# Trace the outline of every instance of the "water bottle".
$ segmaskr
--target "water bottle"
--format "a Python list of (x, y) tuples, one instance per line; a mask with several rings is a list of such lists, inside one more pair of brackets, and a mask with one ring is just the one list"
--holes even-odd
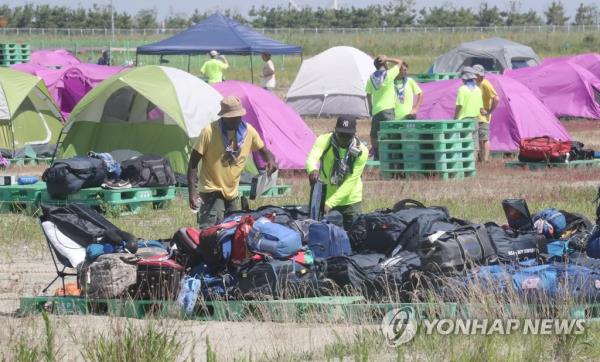
[(38, 178), (34, 176), (22, 176), (17, 179), (17, 183), (20, 185), (27, 185), (34, 184), (38, 182)]

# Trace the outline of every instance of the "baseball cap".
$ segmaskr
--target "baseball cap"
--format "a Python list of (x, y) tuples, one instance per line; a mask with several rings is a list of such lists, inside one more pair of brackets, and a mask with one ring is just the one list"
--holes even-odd
[(210, 56), (214, 57), (220, 54), (215, 50), (211, 50), (209, 53)]
[(477, 64), (472, 67), (472, 70), (473, 68), (475, 74), (480, 76), (484, 76), (485, 74), (485, 69), (482, 65), (478, 64)]
[(336, 133), (355, 134), (356, 132), (356, 117), (348, 115), (343, 115), (338, 117), (336, 124), (335, 131)]

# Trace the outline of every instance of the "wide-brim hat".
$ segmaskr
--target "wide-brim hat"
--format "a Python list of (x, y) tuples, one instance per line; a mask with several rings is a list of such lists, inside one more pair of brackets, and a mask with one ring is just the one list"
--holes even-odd
[(461, 75), (461, 79), (466, 80), (476, 79), (477, 75), (476, 77), (475, 70), (471, 67), (464, 67), (462, 70)]
[(231, 118), (244, 116), (246, 114), (246, 110), (243, 106), (239, 98), (234, 96), (225, 96), (221, 101), (221, 109), (218, 115), (225, 118)]

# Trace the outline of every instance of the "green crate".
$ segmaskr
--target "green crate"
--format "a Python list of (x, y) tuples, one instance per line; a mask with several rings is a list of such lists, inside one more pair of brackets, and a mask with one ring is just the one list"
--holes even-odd
[(14, 166), (38, 165), (50, 165), (52, 162), (52, 158), (18, 158), (14, 159), (9, 159), (10, 164)]
[(23, 212), (33, 216), (37, 212), (42, 192), (47, 188), (44, 182), (39, 182), (31, 185), (20, 185), (0, 186), (0, 213), (12, 213)]
[(452, 161), (437, 161), (433, 160), (417, 161), (391, 162), (381, 162), (381, 170), (390, 171), (449, 171), (469, 169), (475, 169), (475, 162), (473, 158), (465, 158)]
[(473, 139), (473, 130), (447, 131), (424, 131), (419, 130), (419, 132), (408, 132), (386, 131), (379, 132), (379, 141), (390, 140), (426, 141), (436, 142), (443, 141), (447, 141), (467, 139)]
[(7, 61), (0, 61), (0, 67), (11, 67), (13, 65), (23, 63), (23, 61), (19, 60), (11, 60)]
[(413, 178), (428, 178), (432, 177), (439, 178), (443, 180), (456, 179), (463, 179), (468, 177), (472, 177), (476, 176), (476, 171), (474, 168), (468, 169), (456, 169), (452, 171), (443, 171), (421, 170), (409, 170), (383, 169), (382, 167), (381, 172), (382, 177), (386, 179)]
[(403, 132), (413, 130), (444, 131), (475, 130), (475, 121), (471, 120), (397, 120), (393, 121), (380, 122), (380, 131), (394, 131)]
[(443, 152), (428, 151), (420, 152), (387, 152), (380, 155), (381, 161), (388, 162), (417, 161), (427, 162), (429, 161), (441, 162), (463, 160), (475, 160), (475, 152), (471, 148), (462, 150)]
[(390, 140), (380, 140), (379, 147), (380, 160), (385, 153), (399, 153), (397, 152), (411, 153), (427, 151), (446, 152), (464, 150), (473, 150), (475, 145), (473, 138), (465, 138), (465, 139), (442, 141), (434, 142), (430, 141)]

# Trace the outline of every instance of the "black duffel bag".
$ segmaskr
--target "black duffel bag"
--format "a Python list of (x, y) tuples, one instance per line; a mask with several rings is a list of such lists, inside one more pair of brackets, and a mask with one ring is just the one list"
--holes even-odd
[(105, 165), (102, 160), (85, 156), (79, 156), (73, 158), (55, 161), (42, 175), (42, 180), (46, 182), (48, 193), (54, 197), (63, 198), (84, 188), (97, 187), (101, 186), (107, 177), (108, 173)]
[(537, 259), (540, 254), (547, 254), (547, 241), (545, 236), (533, 232), (519, 233), (512, 230), (506, 230), (494, 223), (486, 223), (485, 225), (489, 235), (494, 243), (496, 247), (499, 262), (508, 263), (531, 259)]
[(172, 170), (169, 160), (161, 156), (153, 155), (143, 155), (123, 161), (121, 164), (122, 171), (121, 176), (122, 179), (127, 180), (135, 187), (157, 187), (174, 185), (176, 182), (175, 174)]

